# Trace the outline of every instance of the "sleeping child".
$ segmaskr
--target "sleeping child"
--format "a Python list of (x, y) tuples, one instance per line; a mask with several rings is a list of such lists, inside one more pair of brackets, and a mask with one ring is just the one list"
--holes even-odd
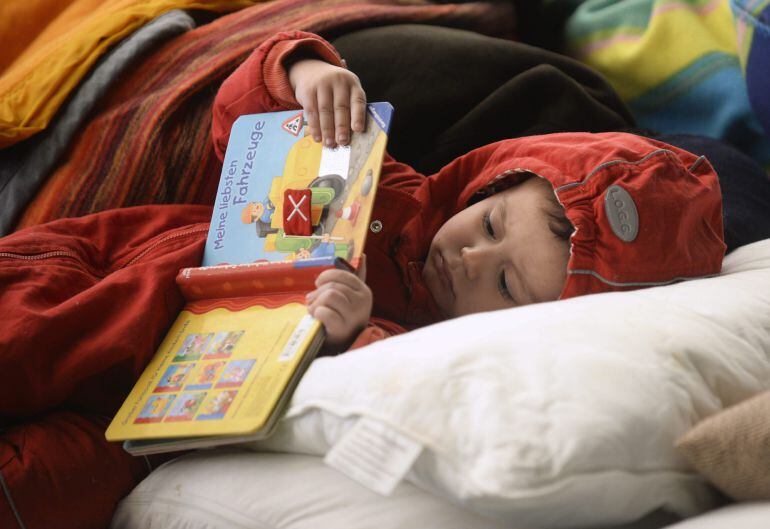
[[(317, 278), (317, 289), (307, 295), (309, 312), (326, 326), (327, 335), (326, 353), (335, 353), (419, 326), (453, 317), (600, 292), (638, 288), (718, 274), (724, 254), (721, 195), (717, 175), (708, 161), (681, 149), (646, 137), (622, 133), (562, 133), (506, 140), (478, 148), (448, 164), (436, 174), (427, 177), (386, 155), (365, 250), (369, 261), (364, 260), (356, 273), (328, 269)], [(351, 131), (363, 131), (366, 97), (358, 80), (331, 45), (316, 35), (299, 32), (280, 33), (263, 44), (224, 82), (214, 103), (213, 138), (217, 153), (222, 159), (231, 126), (238, 115), (302, 107), (311, 135), (328, 146), (349, 143)]]

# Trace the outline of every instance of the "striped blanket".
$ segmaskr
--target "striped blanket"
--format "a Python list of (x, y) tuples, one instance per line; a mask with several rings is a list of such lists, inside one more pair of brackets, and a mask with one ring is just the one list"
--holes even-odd
[[(770, 2), (751, 0), (584, 0), (567, 21), (566, 36), (569, 53), (602, 72), (629, 106), (640, 126), (666, 133), (697, 133), (724, 140), (750, 155), (766, 168), (770, 167), (770, 139), (762, 126), (750, 101), (742, 66), (747, 64), (752, 35), (757, 35), (761, 27), (754, 32), (755, 23), (736, 27), (730, 3), (738, 11), (753, 14)], [(766, 93), (768, 71), (766, 58), (764, 74)], [(752, 20), (744, 16), (739, 21)], [(766, 21), (763, 30), (768, 34)]]
[(97, 112), (77, 138), (66, 157), (26, 210), (17, 228), (69, 216), (76, 216), (116, 207), (157, 203), (212, 203), (220, 167), (210, 143), (210, 107), (219, 85), (263, 40), (279, 30), (302, 29), (333, 37), (360, 28), (403, 22), (431, 24), (463, 28), (495, 36), (511, 36), (515, 21), (510, 5), (495, 3), (434, 5), (418, 0), (276, 0), (227, 15), (178, 37), (156, 51), (111, 89)]

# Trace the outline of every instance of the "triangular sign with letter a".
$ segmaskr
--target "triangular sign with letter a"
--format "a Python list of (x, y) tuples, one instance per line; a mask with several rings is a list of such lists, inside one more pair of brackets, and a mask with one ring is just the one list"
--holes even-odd
[(302, 128), (303, 122), (303, 116), (302, 111), (294, 116), (289, 118), (282, 123), (282, 128), (293, 135), (298, 136)]

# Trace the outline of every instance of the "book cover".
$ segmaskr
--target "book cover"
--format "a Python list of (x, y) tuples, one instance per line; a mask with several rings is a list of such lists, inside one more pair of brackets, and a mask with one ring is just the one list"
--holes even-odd
[[(300, 111), (240, 116), (233, 126), (225, 157), (203, 260), (203, 266), (296, 260), (323, 257), (341, 257), (355, 264), (362, 251), (386, 143), (392, 108), (388, 103), (368, 104), (369, 119), (365, 132), (352, 134), (350, 145), (336, 148), (323, 147), (306, 134)], [(305, 233), (285, 229), (283, 222), (307, 221)], [(304, 198), (287, 195), (287, 190), (308, 191)]]
[(141, 454), (209, 446), (264, 437), (270, 433), (299, 379), (323, 343), (323, 326), (308, 315), (304, 300), (319, 273), (328, 268), (356, 265), (363, 249), (385, 149), (392, 108), (388, 103), (369, 104), (366, 132), (352, 134), (350, 146), (331, 149), (311, 140), (299, 110), (242, 116), (234, 123), (226, 153), (201, 267), (181, 269), (176, 282), (188, 301), (105, 433), (108, 440), (125, 440), (124, 446), (130, 453)]

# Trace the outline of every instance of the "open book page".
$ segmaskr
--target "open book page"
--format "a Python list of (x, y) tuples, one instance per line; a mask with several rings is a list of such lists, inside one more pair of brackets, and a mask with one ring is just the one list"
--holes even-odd
[(207, 435), (232, 435), (256, 432), (268, 425), (276, 405), (307, 354), (315, 356), (310, 346), (320, 331), (320, 324), (308, 315), (300, 293), (188, 303), (169, 331), (156, 354), (107, 430), (108, 440), (143, 439)]

